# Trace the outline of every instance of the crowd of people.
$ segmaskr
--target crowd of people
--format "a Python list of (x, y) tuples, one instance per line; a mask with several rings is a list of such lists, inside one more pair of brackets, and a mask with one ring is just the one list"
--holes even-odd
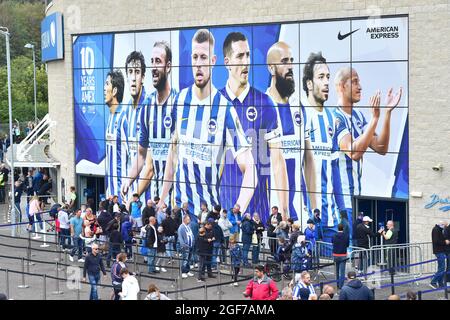
[[(112, 283), (118, 283), (128, 274), (121, 275), (120, 270), (125, 268), (125, 263), (135, 260), (137, 253), (143, 256), (149, 274), (165, 273), (175, 257), (181, 260), (181, 278), (196, 277), (199, 284), (209, 278), (215, 278), (215, 271), (221, 267), (231, 270), (232, 286), (239, 286), (239, 276), (243, 268), (260, 267), (261, 257), (265, 234), (267, 235), (269, 256), (282, 267), (281, 272), (285, 278), (292, 281), (294, 285), (306, 280), (297, 276), (314, 269), (316, 241), (322, 241), (320, 211), (316, 210), (312, 218), (307, 221), (307, 227), (302, 231), (300, 224), (290, 219), (283, 221), (277, 207), (272, 207), (267, 223), (263, 223), (259, 214), (241, 213), (238, 205), (229, 210), (216, 206), (210, 210), (204, 202), (199, 213), (189, 212), (187, 202), (180, 208), (169, 208), (156, 197), (143, 205), (136, 193), (130, 203), (120, 203), (117, 196), (112, 196), (100, 203), (97, 211), (93, 211), (91, 203), (76, 207), (78, 198), (75, 187), (71, 187), (68, 204), (53, 204), (49, 212), (54, 221), (53, 226), (58, 234), (60, 248), (68, 252), (70, 262), (91, 263), (88, 258), (98, 252), (108, 268), (115, 269)], [(352, 291), (360, 288), (361, 283), (352, 272), (346, 273), (350, 245), (368, 249), (373, 245), (375, 237), (382, 237), (386, 245), (397, 244), (398, 234), (393, 221), (388, 221), (385, 227), (373, 232), (371, 226), (372, 218), (360, 214), (351, 228), (344, 211), (337, 232), (332, 239), (330, 254), (334, 258), (337, 290), (353, 299)], [(27, 228), (30, 232), (36, 232), (38, 224), (43, 231), (42, 213), (48, 200), (51, 180), (47, 171), (40, 169), (30, 169), (27, 176), (15, 173), (15, 206), (20, 210), (22, 195), (26, 194), (27, 203), (26, 208), (29, 224)], [(449, 272), (450, 232), (447, 222), (441, 222), (432, 230), (433, 252), (438, 260), (438, 271), (430, 283), (433, 288), (445, 286), (445, 270)], [(9, 172), (5, 165), (0, 165), (0, 201), (2, 194), (2, 181), (7, 182)], [(305, 287), (291, 287), (293, 299), (300, 298), (300, 290), (305, 297)], [(285, 288), (277, 296), (286, 297), (290, 291)], [(98, 277), (89, 277), (89, 282), (98, 283)], [(91, 298), (95, 299), (97, 293), (91, 292)], [(138, 253), (134, 249), (136, 242), (139, 246)], [(358, 264), (355, 271), (363, 271)], [(114, 298), (121, 299), (117, 291)], [(41, 235), (37, 234), (34, 238), (38, 239)], [(265, 284), (267, 279), (259, 281)], [(253, 280), (254, 285), (260, 280)], [(295, 280), (291, 275), (297, 275)]]

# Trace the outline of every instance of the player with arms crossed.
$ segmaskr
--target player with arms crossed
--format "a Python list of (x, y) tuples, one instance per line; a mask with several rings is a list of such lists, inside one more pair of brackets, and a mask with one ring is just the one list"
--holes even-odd
[[(209, 207), (219, 204), (219, 191), (226, 150), (231, 148), (236, 161), (243, 174), (243, 178), (239, 196), (236, 203), (245, 211), (254, 193), (254, 183), (257, 179), (254, 167), (254, 162), (250, 146), (246, 140), (234, 108), (211, 83), (212, 74), (211, 66), (215, 65), (217, 58), (214, 52), (214, 37), (207, 29), (200, 29), (195, 34), (192, 41), (192, 53), (191, 57), (194, 82), (192, 86), (184, 89), (176, 96), (172, 118), (176, 124), (167, 160), (161, 199), (166, 199), (173, 182), (175, 182), (174, 195), (175, 204), (180, 207), (182, 203), (187, 202), (189, 212), (199, 212), (201, 203), (206, 202)], [(163, 201), (159, 201), (158, 206), (162, 205)]]
[[(249, 205), (249, 212), (261, 212), (263, 222), (267, 221), (270, 210), (269, 192), (272, 187), (277, 190), (279, 205), (283, 219), (287, 220), (289, 216), (289, 190), (286, 166), (281, 147), (280, 136), (280, 130), (277, 119), (277, 114), (272, 101), (267, 95), (250, 86), (249, 82), (250, 50), (248, 41), (244, 34), (237, 32), (231, 32), (226, 38), (223, 45), (224, 62), (228, 70), (229, 76), (225, 87), (220, 92), (234, 105), (243, 129), (252, 146), (253, 156), (256, 162), (258, 180), (253, 198)], [(224, 171), (222, 205), (229, 208), (235, 201), (239, 195), (238, 188), (232, 188), (239, 185), (243, 178), (238, 166), (234, 163), (226, 163)], [(270, 172), (272, 168), (276, 178), (271, 186)]]
[(128, 143), (128, 127), (126, 111), (122, 109), (122, 104), (124, 89), (124, 78), (120, 70), (108, 72), (104, 88), (105, 103), (109, 109), (109, 115), (106, 132), (106, 196), (118, 195), (121, 202), (122, 200), (120, 193), (122, 178), (126, 176), (127, 162), (129, 158)]
[(125, 196), (129, 191), (130, 186), (139, 177), (137, 193), (140, 196), (147, 191), (146, 199), (154, 199), (155, 196), (159, 196), (162, 189), (164, 173), (167, 158), (172, 134), (174, 129), (174, 122), (171, 116), (173, 99), (177, 92), (171, 88), (169, 77), (171, 71), (172, 59), (172, 53), (168, 44), (164, 41), (159, 41), (154, 44), (152, 51), (151, 63), (152, 81), (155, 90), (148, 98), (146, 103), (141, 112), (139, 142), (137, 156), (133, 158), (133, 162), (131, 170), (129, 174), (129, 178), (125, 180), (122, 188), (122, 192)]
[(269, 71), (271, 75), (271, 84), (266, 93), (273, 101), (277, 112), (278, 120), (281, 130), (281, 142), (283, 154), (286, 164), (289, 182), (289, 209), (290, 217), (296, 220), (300, 220), (306, 227), (306, 222), (309, 218), (306, 211), (302, 210), (300, 190), (306, 189), (310, 194), (310, 199), (313, 208), (317, 208), (315, 192), (316, 188), (314, 159), (309, 134), (309, 122), (305, 121), (305, 109), (301, 104), (299, 98), (294, 95), (295, 89), (295, 79), (293, 67), (294, 60), (290, 46), (284, 42), (276, 42), (269, 50), (267, 54), (267, 62)]

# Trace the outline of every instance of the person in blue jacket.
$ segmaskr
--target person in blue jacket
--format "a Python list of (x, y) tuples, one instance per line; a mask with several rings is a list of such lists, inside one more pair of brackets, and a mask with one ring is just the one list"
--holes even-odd
[(230, 230), (230, 239), (234, 239), (237, 243), (239, 240), (239, 236), (242, 219), (240, 211), (240, 207), (237, 203), (232, 210), (231, 208), (231, 212), (228, 213), (228, 219), (231, 223), (233, 226)]
[(132, 222), (130, 222), (129, 216), (125, 216), (123, 224), (122, 222), (121, 232), (122, 238), (125, 244), (125, 252), (127, 255), (127, 259), (131, 260), (132, 258), (132, 238), (133, 240)]
[(233, 285), (236, 287), (238, 284), (237, 280), (241, 265), (242, 265), (242, 257), (243, 255), (241, 246), (239, 244), (238, 245), (234, 239), (231, 239), (229, 243), (230, 243), (230, 249), (231, 265), (233, 269), (233, 272), (232, 277), (234, 281)]

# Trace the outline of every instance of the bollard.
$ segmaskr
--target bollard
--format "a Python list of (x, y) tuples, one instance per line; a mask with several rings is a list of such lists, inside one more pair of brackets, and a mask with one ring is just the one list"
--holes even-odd
[(422, 300), (422, 291), (418, 291), (418, 300)]
[(391, 294), (394, 295), (395, 293), (394, 278), (394, 271), (393, 273), (391, 269), (390, 275), (391, 279)]
[(376, 292), (375, 288), (372, 288), (371, 290), (373, 295), (373, 298), (375, 301), (376, 297)]
[(323, 282), (320, 282), (319, 287), (320, 285), (320, 294), (323, 294), (323, 290), (324, 286)]
[(182, 260), (179, 260), (179, 266), (180, 272), (178, 276), (179, 283), (179, 288), (180, 292), (179, 297), (180, 300), (184, 300), (185, 299), (182, 292), (183, 288), (183, 279), (181, 275), (182, 273)]
[(76, 291), (77, 291), (77, 301), (80, 301), (80, 286), (79, 286)]
[(445, 283), (444, 296), (447, 301), (448, 299), (448, 282), (447, 282), (448, 280), (447, 275), (448, 271), (445, 271), (444, 276), (444, 285)]
[(217, 279), (218, 285), (218, 289), (217, 293), (219, 297), (219, 300), (222, 300), (222, 295), (223, 293), (221, 289), (221, 277), (220, 266), (220, 262), (217, 262), (217, 272), (218, 274)]
[[(141, 287), (141, 282), (142, 284), (141, 279), (141, 274), (139, 271), (138, 276), (138, 283), (140, 289)], [(142, 294), (140, 290), (139, 291), (138, 296), (138, 300), (141, 300), (141, 294)]]
[(168, 291), (165, 291), (164, 294), (167, 296), (165, 297), (169, 297)]
[(281, 274), (282, 284), (282, 288), (285, 288), (285, 284), (284, 269), (284, 263), (282, 260), (281, 265), (281, 272), (280, 270)]
[(9, 278), (9, 270), (7, 269), (5, 270), (6, 290), (6, 295), (8, 298), (9, 299), (11, 298), (10, 295)]
[[(173, 279), (173, 278), (174, 262), (173, 257), (171, 254), (169, 262), (170, 264), (170, 278)], [(172, 253), (173, 255), (173, 252)]]
[(56, 262), (56, 290), (51, 294), (58, 295), (63, 294), (63, 292), (59, 290), (60, 285), (59, 280), (60, 282), (59, 277), (59, 264), (60, 263)]
[(207, 289), (207, 285), (205, 282), (204, 289), (204, 300), (207, 301), (208, 299)]
[(21, 285), (18, 286), (18, 288), (23, 289), (29, 288), (29, 286), (25, 284), (25, 259), (23, 258), (21, 258), (21, 271), (22, 271), (21, 275), (22, 281)]
[(29, 231), (28, 235), (28, 239), (27, 256), (27, 270), (28, 274), (30, 272), (30, 268), (29, 267), (34, 265), (34, 264), (31, 260), (32, 253), (31, 252), (31, 234)]
[(46, 295), (47, 297), (46, 290), (46, 276), (44, 273), (43, 278), (43, 300), (46, 300)]
[(173, 279), (175, 280), (175, 300), (178, 300), (178, 278)]
[(134, 272), (137, 273), (138, 273), (137, 265), (138, 251), (138, 245), (136, 241), (135, 246), (134, 262)]

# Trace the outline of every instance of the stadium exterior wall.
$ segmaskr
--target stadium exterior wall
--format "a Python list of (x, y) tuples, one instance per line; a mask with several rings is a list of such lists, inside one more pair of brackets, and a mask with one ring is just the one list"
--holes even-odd
[[(70, 185), (75, 185), (75, 152), (72, 74), (72, 35), (76, 34), (185, 27), (194, 26), (293, 21), (401, 14), (409, 14), (409, 165), (410, 171), (409, 230), (411, 242), (429, 241), (432, 226), (442, 219), (449, 219), (449, 212), (439, 210), (439, 204), (429, 209), (424, 208), (434, 193), (444, 199), (450, 196), (450, 149), (448, 145), (450, 138), (450, 114), (446, 109), (450, 100), (450, 91), (445, 89), (450, 80), (450, 0), (396, 0), (340, 0), (336, 1), (320, 0), (311, 1), (299, 0), (289, 0), (282, 2), (273, 0), (253, 1), (230, 0), (226, 1), (137, 0), (99, 1), (80, 0), (75, 2), (67, 0), (54, 0), (47, 13), (62, 12), (64, 17), (64, 60), (48, 63), (49, 112), (52, 119), (58, 122), (51, 132), (51, 153), (61, 164), (59, 177), (65, 178), (65, 190), (58, 190), (59, 196), (68, 194)], [(437, 172), (431, 168), (440, 162), (444, 169)], [(422, 193), (422, 197), (411, 197), (412, 192)]]

